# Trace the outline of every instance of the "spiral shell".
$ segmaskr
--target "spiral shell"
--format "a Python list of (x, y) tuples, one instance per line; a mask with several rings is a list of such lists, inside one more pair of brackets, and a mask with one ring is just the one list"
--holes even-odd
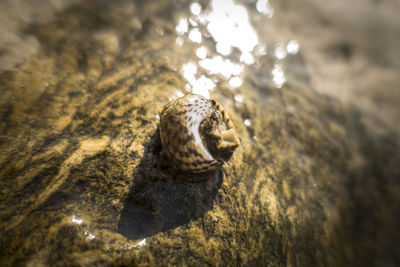
[(196, 173), (201, 173), (211, 171), (230, 159), (234, 151), (240, 143), (229, 117), (221, 106), (214, 100), (210, 100), (202, 96), (193, 94), (189, 94), (168, 103), (164, 108), (160, 117), (160, 135), (164, 153), (174, 164), (179, 169), (187, 172)]

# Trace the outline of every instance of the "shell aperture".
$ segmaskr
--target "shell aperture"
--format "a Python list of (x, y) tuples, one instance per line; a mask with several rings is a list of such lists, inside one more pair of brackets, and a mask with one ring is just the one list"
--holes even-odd
[(163, 148), (166, 155), (174, 164), (178, 168), (184, 171), (194, 173), (201, 173), (211, 171), (230, 159), (235, 149), (240, 143), (229, 117), (220, 105), (214, 100), (210, 100), (202, 96), (193, 94), (189, 94), (169, 102), (164, 108), (160, 117), (160, 135)]

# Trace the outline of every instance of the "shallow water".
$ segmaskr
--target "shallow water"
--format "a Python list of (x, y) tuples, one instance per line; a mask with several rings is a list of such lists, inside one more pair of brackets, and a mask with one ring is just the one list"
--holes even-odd
[[(400, 7), (396, 1), (338, 1), (321, 4), (315, 0), (301, 1), (181, 1), (173, 3), (166, 1), (43, 1), (33, 6), (29, 1), (0, 3), (0, 178), (0, 260), (3, 265), (122, 265), (131, 264), (154, 265), (293, 265), (297, 266), (378, 265), (395, 266), (399, 261), (396, 245), (400, 239), (398, 231), (400, 159), (398, 153), (399, 115), (400, 23), (396, 18)], [(218, 100), (230, 114), (242, 143), (228, 163), (201, 182), (189, 182), (185, 174), (171, 168), (163, 157), (157, 129), (161, 110), (167, 102), (189, 92), (193, 92)]]

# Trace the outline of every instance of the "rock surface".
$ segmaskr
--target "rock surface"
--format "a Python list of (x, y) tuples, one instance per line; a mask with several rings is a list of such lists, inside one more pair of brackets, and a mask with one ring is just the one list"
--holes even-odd
[[(35, 50), (0, 67), (0, 156), (0, 261), (2, 266), (20, 265), (37, 266), (149, 265), (320, 266), (358, 266), (373, 265), (396, 266), (400, 261), (398, 252), (400, 216), (400, 164), (397, 116), (399, 109), (393, 99), (399, 99), (394, 86), (400, 79), (396, 74), (400, 65), (395, 44), (399, 41), (399, 22), (385, 17), (386, 32), (380, 33), (387, 41), (385, 48), (393, 57), (378, 53), (380, 48), (368, 43), (369, 29), (345, 13), (343, 23), (334, 16), (343, 6), (328, 10), (311, 0), (301, 7), (293, 1), (275, 1), (275, 15), (266, 27), (256, 12), (250, 17), (262, 40), (279, 41), (294, 38), (304, 45), (299, 53), (287, 57), (284, 62), (287, 80), (280, 89), (274, 88), (270, 75), (274, 61), (270, 55), (257, 58), (257, 63), (246, 68), (243, 85), (233, 90), (226, 79), (216, 75), (212, 80), (218, 87), (210, 93), (229, 113), (241, 138), (241, 144), (228, 164), (202, 182), (193, 183), (164, 163), (157, 131), (160, 113), (164, 105), (179, 92), (188, 93), (186, 76), (178, 70), (183, 63), (194, 59), (195, 44), (187, 42), (181, 47), (177, 45), (175, 28), (178, 18), (188, 12), (190, 3), (107, 1), (83, 1), (69, 7), (60, 0), (53, 11), (45, 10), (48, 19), (23, 21), (11, 30), (17, 36), (33, 44)], [(353, 74), (346, 73), (354, 65), (368, 80), (361, 83), (367, 89), (353, 88)], [(375, 20), (383, 19), (380, 14), (400, 9), (394, 1), (381, 1)], [(389, 85), (379, 103), (375, 101), (382, 83)], [(363, 12), (368, 13), (376, 1), (365, 1)], [(314, 20), (307, 12), (320, 11)], [(340, 30), (347, 25), (351, 26), (347, 35)], [(329, 68), (335, 68), (331, 77), (327, 74)], [(370, 75), (374, 69), (383, 75)], [(348, 38), (355, 31), (359, 36)], [(29, 8), (21, 1), (21, 8)], [(331, 67), (325, 63), (331, 59)]]

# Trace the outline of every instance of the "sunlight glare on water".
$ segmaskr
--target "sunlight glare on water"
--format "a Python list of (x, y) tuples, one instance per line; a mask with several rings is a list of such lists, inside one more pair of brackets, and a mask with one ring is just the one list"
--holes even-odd
[(142, 246), (146, 244), (146, 238), (143, 239), (137, 243), (137, 246), (141, 247)]
[(298, 52), (300, 48), (299, 44), (296, 40), (292, 40), (288, 42), (286, 49), (289, 54), (293, 55), (297, 53), (298, 53)]
[(196, 77), (198, 70), (196, 63), (190, 62), (188, 63), (183, 65), (182, 68), (182, 72), (184, 77), (188, 82), (189, 86), (187, 87), (191, 88), (191, 89), (193, 93), (202, 95), (208, 98), (209, 98), (209, 91), (213, 90), (215, 87), (215, 85), (213, 81), (204, 75), (202, 75), (198, 78), (196, 78)]
[(205, 59), (207, 56), (208, 50), (206, 46), (202, 46), (196, 50), (196, 56), (201, 59)]
[(208, 98), (210, 97), (209, 92), (210, 91), (212, 91), (215, 87), (215, 85), (213, 81), (205, 76), (206, 75), (202, 75), (200, 78), (195, 81), (192, 85), (193, 86), (192, 91), (193, 93), (202, 95)]
[(236, 64), (232, 62), (232, 61), (228, 59), (224, 59), (220, 56), (216, 56), (212, 58), (207, 58), (205, 59), (200, 61), (199, 64), (202, 68), (207, 70), (212, 74), (219, 74), (226, 78), (230, 78), (232, 76), (236, 75), (240, 75), (243, 70), (244, 66), (240, 64)]
[(82, 224), (83, 220), (81, 219), (76, 218), (76, 216), (73, 216), (71, 220), (72, 222), (79, 225)]
[[(243, 64), (250, 65), (255, 62), (253, 51), (258, 43), (258, 37), (254, 29), (249, 22), (249, 16), (245, 7), (235, 3), (231, 0), (212, 0), (209, 8), (203, 11), (202, 7), (199, 3), (195, 2), (190, 5), (189, 9), (192, 16), (191, 18), (181, 18), (177, 24), (175, 30), (180, 36), (188, 32), (188, 39), (194, 43), (203, 43), (202, 31), (205, 31), (215, 42), (215, 50), (219, 55), (213, 55), (208, 52), (214, 50), (210, 47), (208, 42), (198, 48), (195, 53), (199, 60), (197, 63), (192, 62), (182, 65), (182, 74), (188, 82), (191, 91), (209, 97), (209, 92), (215, 88), (215, 84), (210, 78), (203, 74), (198, 76), (198, 66), (207, 71), (209, 75), (219, 75), (226, 79), (230, 79), (228, 84), (232, 88), (238, 88), (242, 83), (242, 79), (240, 76), (244, 68)], [(238, 49), (240, 52), (240, 58), (235, 62), (230, 59), (224, 58), (232, 53), (233, 49)], [(177, 40), (177, 45), (184, 45), (181, 39)], [(199, 24), (206, 25), (202, 28), (198, 28)]]
[(195, 28), (191, 30), (189, 34), (189, 38), (192, 42), (197, 43), (201, 43), (202, 39), (202, 37), (201, 33), (198, 28)]
[(273, 67), (272, 74), (273, 79), (272, 79), (274, 83), (277, 88), (281, 88), (284, 83), (286, 80), (286, 78), (282, 69), (282, 66), (277, 64)]
[(274, 10), (270, 4), (268, 0), (258, 0), (256, 4), (257, 11), (265, 15), (267, 15), (270, 19), (273, 16), (274, 12)]
[(247, 127), (251, 126), (251, 120), (250, 119), (246, 119), (246, 121), (245, 119), (243, 123), (246, 125), (244, 126), (249, 126)]
[(211, 5), (212, 11), (207, 16), (208, 23), (207, 28), (208, 31), (216, 42), (218, 52), (218, 47), (223, 48), (223, 55), (226, 55), (226, 52), (231, 50), (231, 47), (236, 47), (243, 53), (250, 53), (258, 43), (258, 37), (254, 29), (250, 24), (248, 14), (246, 9), (244, 6), (236, 4), (231, 0), (212, 0)]
[(242, 103), (244, 99), (244, 96), (242, 95), (236, 95), (234, 98), (236, 102)]
[(195, 2), (196, 3), (192, 3), (190, 6), (190, 10), (193, 15), (198, 16), (200, 14), (201, 10), (201, 5), (199, 3)]
[(236, 76), (234, 77), (233, 77), (229, 80), (229, 84), (232, 88), (236, 88), (242, 85), (243, 81), (240, 77)]
[(287, 54), (286, 49), (284, 45), (280, 43), (277, 43), (275, 49), (274, 54), (277, 59), (283, 59), (285, 58)]
[(188, 21), (187, 18), (181, 18), (175, 28), (176, 32), (181, 35), (187, 32), (189, 27)]
[[(216, 86), (215, 82), (222, 78), (227, 81), (228, 86), (234, 91), (243, 84), (243, 72), (247, 67), (256, 63), (260, 65), (260, 60), (267, 55), (267, 46), (264, 42), (260, 42), (257, 32), (250, 22), (250, 16), (259, 13), (268, 19), (274, 15), (274, 9), (268, 0), (259, 0), (252, 6), (239, 4), (232, 0), (211, 0), (208, 6), (204, 7), (199, 2), (193, 2), (189, 7), (189, 15), (178, 20), (175, 29), (178, 35), (175, 43), (179, 46), (184, 46), (186, 41), (190, 42), (196, 47), (194, 51), (195, 58), (191, 61), (182, 65), (181, 71), (187, 81), (186, 89), (192, 92), (200, 94), (206, 97), (210, 97), (210, 91), (214, 90)], [(281, 88), (286, 81), (283, 65), (287, 55), (295, 55), (299, 50), (299, 44), (295, 39), (287, 42), (279, 42), (272, 45), (273, 67), (269, 72), (272, 83), (275, 88)]]

